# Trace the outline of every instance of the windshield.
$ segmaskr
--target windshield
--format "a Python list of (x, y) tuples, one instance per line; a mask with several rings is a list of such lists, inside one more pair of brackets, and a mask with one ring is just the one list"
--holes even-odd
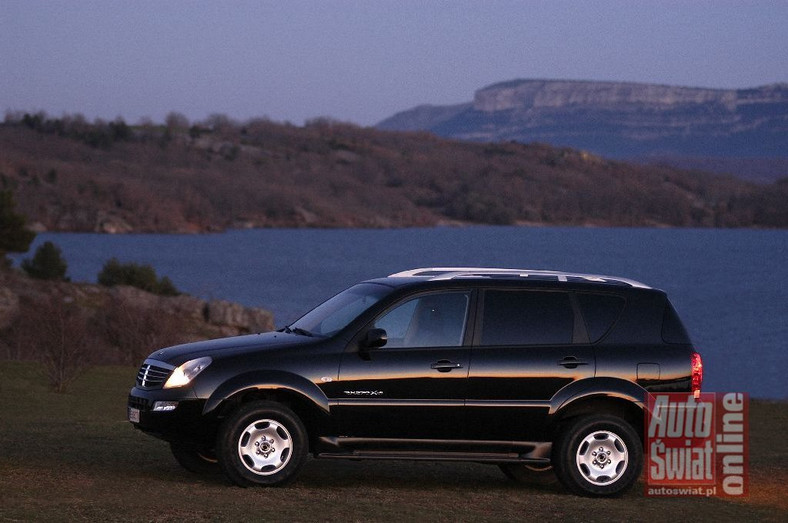
[(326, 337), (330, 336), (340, 331), (392, 290), (386, 286), (377, 284), (366, 283), (356, 285), (340, 293), (318, 306), (289, 326), (287, 330), (305, 334)]

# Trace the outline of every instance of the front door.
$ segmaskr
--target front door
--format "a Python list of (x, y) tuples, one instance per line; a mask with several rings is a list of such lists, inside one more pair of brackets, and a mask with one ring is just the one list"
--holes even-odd
[(364, 438), (457, 439), (461, 437), (464, 400), (466, 392), (470, 350), (465, 344), (471, 293), (465, 291), (432, 293), (411, 297), (391, 307), (368, 327), (386, 330), (388, 341), (382, 348), (354, 350), (344, 353), (340, 368), (338, 396), (333, 407), (339, 415), (342, 436)]

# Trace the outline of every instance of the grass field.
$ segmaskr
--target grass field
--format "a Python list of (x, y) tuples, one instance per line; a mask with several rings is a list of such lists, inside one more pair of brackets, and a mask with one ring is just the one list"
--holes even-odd
[(294, 485), (273, 489), (242, 489), (230, 485), (222, 476), (196, 476), (178, 467), (166, 444), (134, 430), (125, 419), (126, 396), (137, 369), (114, 367), (95, 368), (78, 380), (66, 395), (48, 392), (43, 374), (34, 363), (0, 362), (0, 521), (182, 521), (412, 521), (500, 521), (523, 520), (606, 521), (641, 520), (788, 521), (788, 453), (784, 437), (788, 434), (788, 403), (752, 402), (750, 414), (750, 498), (734, 501), (717, 498), (680, 498), (658, 499), (644, 497), (642, 483), (621, 499), (591, 499), (572, 496), (557, 486), (529, 487), (510, 483), (495, 466), (445, 463), (310, 461)]

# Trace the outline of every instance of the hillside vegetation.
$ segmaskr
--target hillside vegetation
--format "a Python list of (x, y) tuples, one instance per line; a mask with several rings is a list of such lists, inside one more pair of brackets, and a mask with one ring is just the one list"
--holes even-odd
[(751, 184), (732, 178), (665, 167), (641, 166), (611, 161), (580, 151), (538, 144), (461, 142), (440, 139), (428, 133), (383, 131), (320, 119), (299, 127), (260, 119), (238, 124), (218, 115), (193, 126), (181, 115), (169, 115), (166, 125), (127, 126), (123, 121), (86, 123), (81, 117), (52, 118), (28, 115), (7, 117), (0, 129), (0, 189), (12, 190), (19, 210), (37, 230), (119, 232), (200, 232), (242, 227), (379, 227), (426, 226), (451, 223), (710, 227), (785, 227), (788, 223), (788, 178), (767, 186)]

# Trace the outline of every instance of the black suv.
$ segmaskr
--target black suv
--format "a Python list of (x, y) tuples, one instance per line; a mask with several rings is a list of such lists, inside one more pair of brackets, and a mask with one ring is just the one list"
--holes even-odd
[(702, 362), (665, 293), (625, 278), (547, 271), (475, 268), (430, 268), (412, 270), (360, 283), (336, 295), (280, 331), (173, 346), (154, 352), (142, 365), (129, 397), (128, 418), (137, 428), (169, 442), (177, 462), (193, 472), (220, 469), (237, 485), (282, 485), (295, 477), (311, 452), (316, 458), (458, 460), (497, 464), (513, 480), (553, 472), (570, 491), (588, 495), (616, 495), (631, 487), (642, 471), (644, 410), (649, 392), (700, 392)]

